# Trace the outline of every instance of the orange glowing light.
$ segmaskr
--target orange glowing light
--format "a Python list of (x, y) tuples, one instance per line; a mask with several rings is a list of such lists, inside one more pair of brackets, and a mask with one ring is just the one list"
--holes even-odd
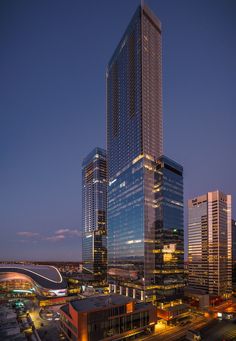
[(133, 312), (133, 302), (131, 302), (126, 305), (126, 309), (127, 313), (129, 313)]

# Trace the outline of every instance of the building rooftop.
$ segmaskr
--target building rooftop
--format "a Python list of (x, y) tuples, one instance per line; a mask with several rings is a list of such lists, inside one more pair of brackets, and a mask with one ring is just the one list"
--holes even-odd
[(26, 271), (38, 274), (39, 276), (43, 276), (47, 277), (52, 281), (54, 281), (60, 283), (62, 280), (60, 273), (56, 268), (52, 266), (42, 265), (35, 265), (31, 264), (27, 265), (19, 264), (0, 264), (0, 271), (2, 272), (9, 269), (9, 271), (12, 271), (12, 269), (26, 270)]
[(123, 305), (124, 305), (135, 300), (131, 298), (130, 297), (118, 295), (114, 294), (115, 295), (111, 295), (97, 296), (91, 297), (80, 300), (71, 301), (70, 303), (73, 307), (73, 308), (79, 312), (86, 312), (94, 310), (99, 310), (102, 308)]
[(187, 309), (190, 307), (186, 304), (179, 304), (177, 305), (172, 306), (165, 308), (164, 309), (164, 310), (171, 311), (176, 311), (182, 309)]
[(0, 274), (1, 276), (6, 273), (19, 273), (27, 276), (33, 279), (33, 280), (41, 285), (46, 288), (53, 289), (59, 289), (64, 288), (67, 286), (61, 275), (59, 271), (56, 267), (52, 266), (42, 265), (38, 265), (26, 264), (28, 265), (20, 264), (0, 264)]
[(186, 286), (184, 289), (185, 294), (200, 295), (207, 295), (207, 291), (206, 290), (192, 287)]
[(125, 31), (112, 56), (108, 64), (107, 68), (108, 72), (109, 70), (115, 59), (116, 59), (120, 52), (123, 47), (124, 42), (126, 41), (127, 35), (131, 32), (138, 17), (140, 17), (142, 12), (151, 20), (153, 25), (157, 28), (160, 33), (161, 31), (161, 22), (146, 4), (139, 6), (131, 19), (129, 24)]
[(20, 328), (19, 324), (17, 320), (17, 315), (11, 307), (7, 305), (0, 305), (0, 340), (13, 340), (17, 341), (17, 340), (21, 341), (26, 340), (25, 336), (20, 332)]
[(83, 168), (85, 166), (94, 159), (99, 156), (106, 157), (106, 150), (102, 148), (98, 147), (94, 148), (83, 160), (82, 165)]

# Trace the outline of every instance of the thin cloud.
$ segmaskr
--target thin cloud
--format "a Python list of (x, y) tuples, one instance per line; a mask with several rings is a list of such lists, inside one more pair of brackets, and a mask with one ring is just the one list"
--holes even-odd
[(66, 228), (64, 229), (60, 229), (55, 232), (56, 235), (65, 234), (63, 235), (72, 236), (79, 236), (77, 237), (81, 236), (81, 234), (79, 230), (75, 229), (70, 229)]
[(27, 231), (23, 231), (17, 232), (17, 235), (23, 237), (27, 239), (22, 239), (19, 241), (24, 242), (31, 241), (29, 242), (35, 241), (39, 241), (41, 240), (54, 242), (61, 241), (65, 239), (73, 238), (74, 237), (81, 237), (81, 232), (78, 230), (76, 229), (62, 228), (57, 230), (51, 235), (41, 235), (41, 234), (37, 232)]
[(17, 232), (17, 235), (29, 238), (38, 237), (39, 235), (40, 234), (36, 232), (26, 231), (19, 231), (21, 232)]
[(65, 235), (59, 234), (51, 236), (45, 238), (46, 240), (55, 242), (65, 239)]
[(70, 231), (71, 230), (67, 228), (65, 229), (60, 229), (56, 231), (55, 230), (55, 234), (69, 233)]

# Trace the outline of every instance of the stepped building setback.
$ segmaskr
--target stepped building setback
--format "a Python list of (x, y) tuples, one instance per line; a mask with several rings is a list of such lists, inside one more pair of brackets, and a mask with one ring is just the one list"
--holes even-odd
[(162, 59), (161, 36), (161, 23), (145, 4), (138, 8), (115, 51), (107, 67), (106, 77), (107, 81), (107, 149), (108, 171), (108, 212), (107, 216), (108, 230), (108, 279), (110, 292), (118, 293), (145, 301), (153, 301), (178, 296), (181, 292), (184, 285), (183, 238), (183, 170), (181, 166), (163, 155), (162, 89)]

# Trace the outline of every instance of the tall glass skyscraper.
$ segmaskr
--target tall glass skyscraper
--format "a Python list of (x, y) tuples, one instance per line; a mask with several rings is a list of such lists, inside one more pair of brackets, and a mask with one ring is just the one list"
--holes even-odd
[(143, 300), (149, 300), (154, 301), (160, 298), (176, 295), (184, 285), (183, 266), (183, 188), (182, 167), (169, 159), (163, 156), (162, 105), (161, 23), (145, 5), (138, 8), (113, 55), (107, 67), (107, 140), (108, 162), (108, 271), (110, 290), (114, 292), (131, 296)]
[(84, 160), (82, 166), (82, 223), (83, 227), (82, 250), (82, 254), (83, 266), (92, 273), (97, 280), (106, 280), (107, 266), (107, 226), (106, 222), (107, 210), (107, 170), (106, 151), (100, 148), (95, 148)]
[(163, 154), (163, 143), (162, 102), (162, 82), (161, 41), (161, 23), (146, 6), (138, 8), (128, 27), (116, 49), (108, 65), (107, 70), (107, 136), (109, 167), (109, 179), (115, 178), (118, 172), (122, 170), (137, 157), (144, 154), (157, 158)]

